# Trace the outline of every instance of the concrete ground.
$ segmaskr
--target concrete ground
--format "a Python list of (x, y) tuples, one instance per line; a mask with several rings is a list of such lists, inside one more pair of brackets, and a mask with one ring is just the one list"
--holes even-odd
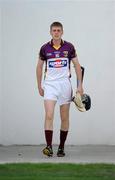
[(44, 147), (44, 145), (40, 145), (36, 146), (0, 146), (0, 163), (24, 163), (22, 162), (39, 163), (43, 162), (60, 163), (64, 162), (73, 163), (114, 163), (115, 165), (115, 146), (99, 145), (90, 145), (72, 146), (66, 145), (65, 148), (66, 156), (62, 158), (63, 157), (57, 157), (56, 154), (58, 146), (53, 146), (54, 154), (54, 156), (49, 158), (50, 157), (47, 157), (42, 154), (42, 150)]

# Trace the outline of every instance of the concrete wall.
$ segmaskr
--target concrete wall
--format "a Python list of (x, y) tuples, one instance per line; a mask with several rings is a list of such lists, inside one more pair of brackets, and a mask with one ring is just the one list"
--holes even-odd
[[(115, 46), (114, 42), (115, 38), (114, 36), (115, 32), (115, 17), (114, 8), (115, 3), (111, 1), (92, 1), (94, 2), (89, 1), (63, 2), (59, 6), (59, 2), (21, 1), (20, 3), (17, 1), (5, 1), (2, 5), (2, 50), (3, 55), (2, 62), (2, 102), (3, 106), (2, 113), (2, 144), (6, 145), (11, 144), (38, 144), (45, 143), (43, 126), (44, 128), (44, 117), (43, 100), (38, 94), (35, 70), (36, 68), (38, 53), (40, 46), (45, 42), (50, 40), (49, 29), (50, 24), (54, 21), (60, 21), (63, 23), (65, 32), (63, 38), (73, 43), (77, 50), (80, 63), (85, 67), (85, 71), (84, 88), (86, 93), (90, 94), (92, 101), (92, 107), (90, 111), (85, 113), (81, 113), (76, 110), (73, 103), (71, 106), (70, 117), (70, 130), (67, 142), (67, 144), (115, 144), (115, 103), (114, 98), (115, 83), (112, 78), (115, 77), (115, 60), (114, 62), (115, 55), (114, 50)], [(54, 126), (55, 133), (54, 131), (53, 143), (59, 143), (59, 132), (60, 126), (59, 107), (56, 106)], [(73, 74), (72, 79), (73, 88), (75, 88), (76, 83), (75, 74)]]
[(0, 7), (0, 144), (2, 144), (2, 71), (1, 73), (2, 67), (2, 46), (1, 48), (2, 42), (2, 29), (1, 24), (2, 26), (1, 17), (1, 5)]

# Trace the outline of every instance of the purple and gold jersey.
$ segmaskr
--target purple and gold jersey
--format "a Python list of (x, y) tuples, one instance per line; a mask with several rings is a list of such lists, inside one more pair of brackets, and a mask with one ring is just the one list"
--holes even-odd
[(53, 46), (53, 42), (51, 39), (51, 41), (43, 45), (40, 50), (39, 55), (40, 59), (46, 62), (46, 71), (45, 80), (57, 80), (62, 78), (66, 78), (70, 77), (70, 65), (71, 59), (77, 56), (76, 53), (74, 46), (70, 43), (62, 40), (61, 41), (60, 47), (58, 49)]

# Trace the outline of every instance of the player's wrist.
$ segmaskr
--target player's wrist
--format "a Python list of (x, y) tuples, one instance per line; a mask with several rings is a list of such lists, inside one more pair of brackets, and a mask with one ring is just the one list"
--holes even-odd
[(40, 85), (38, 85), (38, 89), (42, 89), (42, 86)]
[(77, 87), (82, 87), (82, 83), (81, 80), (77, 80)]

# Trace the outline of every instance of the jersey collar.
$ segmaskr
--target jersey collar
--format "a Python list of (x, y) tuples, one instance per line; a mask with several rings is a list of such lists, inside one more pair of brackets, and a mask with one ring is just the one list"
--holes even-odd
[[(54, 46), (53, 41), (53, 39), (50, 39), (52, 40), (48, 43), (53, 47)], [(64, 40), (61, 39), (61, 41), (60, 45), (62, 46), (64, 44)]]

